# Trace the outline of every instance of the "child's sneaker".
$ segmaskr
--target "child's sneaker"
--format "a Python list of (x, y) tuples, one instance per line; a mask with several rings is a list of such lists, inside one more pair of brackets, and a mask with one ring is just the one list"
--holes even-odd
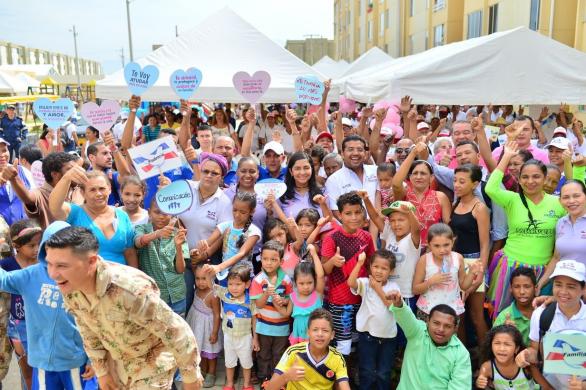
[(265, 378), (262, 382), (261, 387), (259, 388), (264, 389), (266, 389), (267, 388), (270, 381), (270, 379), (269, 378)]
[(208, 373), (205, 376), (205, 378), (203, 384), (203, 388), (210, 388), (214, 386), (215, 384), (216, 376), (212, 374)]

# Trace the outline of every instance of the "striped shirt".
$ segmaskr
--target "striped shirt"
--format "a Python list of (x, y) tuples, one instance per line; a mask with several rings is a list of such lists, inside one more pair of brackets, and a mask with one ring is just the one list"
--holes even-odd
[[(274, 306), (272, 301), (272, 297), (269, 297), (266, 304), (263, 308), (258, 308), (256, 328), (256, 333), (268, 336), (289, 336), (289, 321), (290, 317), (281, 315)], [(269, 276), (262, 270), (253, 280), (250, 289), (250, 296), (252, 300), (260, 299), (267, 288), (269, 284)], [(293, 290), (292, 282), (289, 276), (280, 268), (277, 270), (277, 280), (275, 284), (275, 292), (280, 296), (287, 299)]]

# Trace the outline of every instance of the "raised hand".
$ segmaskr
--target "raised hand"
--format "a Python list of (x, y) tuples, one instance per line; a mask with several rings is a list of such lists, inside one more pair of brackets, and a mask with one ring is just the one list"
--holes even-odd
[(368, 199), (369, 198), (368, 193), (366, 190), (357, 190), (356, 192), (359, 197), (364, 201)]
[(361, 252), (358, 257), (357, 262), (357, 263), (361, 265), (361, 266), (364, 265), (364, 264), (366, 260), (366, 254), (365, 252)]
[(245, 117), (248, 123), (255, 123), (256, 121), (256, 114), (255, 110), (253, 106), (250, 106), (247, 110), (245, 114)]
[(412, 104), (412, 100), (410, 96), (407, 95), (402, 98), (401, 99), (400, 105), (400, 109), (402, 113), (406, 113), (410, 111)]
[(505, 317), (505, 320), (504, 324), (507, 325), (515, 326), (516, 328), (516, 324), (514, 320), (512, 320), (511, 315), (510, 313), (507, 313)]
[(132, 95), (129, 101), (129, 103), (128, 105), (131, 112), (136, 112), (140, 106), (141, 104), (141, 100), (140, 96)]
[(184, 117), (185, 116), (189, 113), (190, 108), (187, 101), (182, 99), (180, 101), (180, 111)]
[(297, 119), (297, 115), (296, 111), (292, 109), (288, 109), (286, 112), (286, 118), (289, 123), (294, 124)]
[(400, 291), (390, 291), (386, 296), (387, 300), (396, 307), (402, 307), (403, 303), (402, 297)]
[(342, 267), (345, 263), (345, 259), (340, 253), (340, 249), (341, 248), (337, 247), (336, 252), (330, 259), (334, 264), (334, 266), (338, 267)]
[(364, 118), (368, 118), (372, 116), (373, 115), (373, 111), (372, 107), (368, 106), (366, 107), (364, 107), (361, 111), (361, 117)]
[(388, 108), (380, 108), (375, 111), (375, 120), (380, 123), (382, 123), (384, 120), (387, 114), (388, 110)]
[(184, 154), (187, 161), (192, 161), (197, 159), (197, 153), (196, 151), (191, 144), (186, 148), (184, 150)]
[(176, 246), (182, 246), (186, 239), (186, 234), (187, 230), (183, 228), (179, 228), (174, 238), (174, 242)]
[(64, 178), (71, 181), (72, 182), (83, 185), (87, 183), (87, 177), (86, 172), (83, 168), (76, 164), (75, 164), (67, 171), (63, 177)]
[(518, 152), (518, 145), (516, 141), (507, 141), (505, 145), (504, 146), (504, 154), (509, 156), (510, 157), (516, 155)]
[(313, 202), (320, 205), (326, 202), (327, 198), (327, 196), (319, 194), (317, 195), (315, 195), (312, 200), (313, 200)]
[(289, 381), (295, 382), (304, 380), (305, 376), (305, 368), (301, 365), (298, 357), (296, 356), (294, 361), (291, 367), (287, 370), (285, 374), (287, 378), (288, 382)]
[(480, 372), (478, 377), (476, 381), (476, 387), (482, 389), (486, 388), (488, 385), (488, 377), (489, 373), (487, 371), (486, 367), (483, 365), (480, 370)]
[(168, 238), (172, 236), (174, 234), (175, 230), (174, 226), (176, 222), (176, 218), (172, 218), (168, 224), (162, 228), (156, 231), (157, 237), (162, 238)]

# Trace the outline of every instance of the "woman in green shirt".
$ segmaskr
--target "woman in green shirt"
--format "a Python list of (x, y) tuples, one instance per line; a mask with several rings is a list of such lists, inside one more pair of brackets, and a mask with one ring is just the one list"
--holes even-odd
[(492, 317), (494, 318), (511, 303), (512, 297), (509, 289), (511, 272), (518, 267), (530, 267), (539, 279), (552, 256), (555, 242), (555, 227), (558, 219), (565, 215), (565, 211), (556, 196), (546, 194), (543, 190), (546, 173), (546, 168), (542, 162), (532, 159), (524, 163), (520, 170), (519, 183), (519, 193), (506, 190), (500, 186), (503, 176), (511, 158), (517, 154), (518, 148), (516, 141), (505, 144), (504, 153), (496, 169), (491, 175), (486, 186), (486, 192), (493, 201), (505, 210), (507, 217), (509, 230), (507, 241), (503, 249), (495, 253), (488, 270), (490, 277), (490, 287), (487, 295), (492, 306)]

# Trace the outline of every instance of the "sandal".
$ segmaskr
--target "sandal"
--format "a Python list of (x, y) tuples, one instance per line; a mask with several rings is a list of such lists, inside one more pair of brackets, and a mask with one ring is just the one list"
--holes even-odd
[(235, 387), (233, 386), (225, 386), (221, 389), (224, 390), (235, 390)]
[(208, 373), (205, 376), (205, 378), (202, 387), (205, 388), (210, 388), (214, 386), (215, 385), (216, 377), (215, 375)]

